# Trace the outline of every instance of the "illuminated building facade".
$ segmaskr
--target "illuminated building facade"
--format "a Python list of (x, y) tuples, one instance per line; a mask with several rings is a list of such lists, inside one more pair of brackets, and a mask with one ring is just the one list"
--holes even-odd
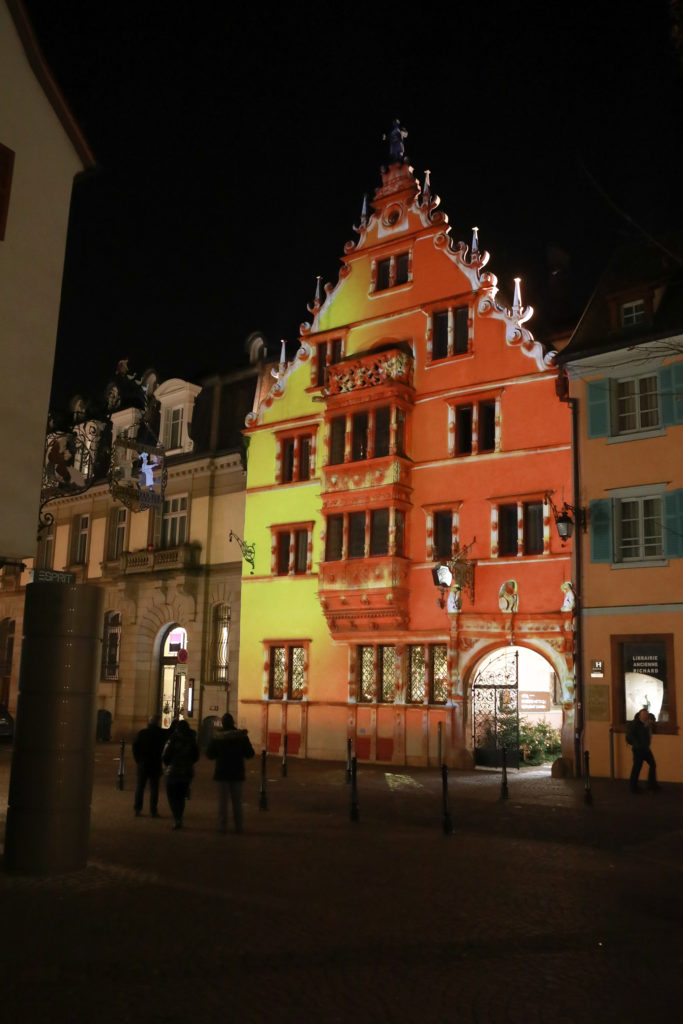
[[(355, 241), (346, 244), (337, 284), (318, 288), (293, 361), (283, 360), (268, 394), (247, 419), (248, 459), (245, 536), (255, 547), (254, 573), (243, 576), (239, 719), (270, 752), (282, 751), (315, 758), (344, 758), (349, 739), (359, 759), (401, 764), (435, 764), (440, 752), (452, 765), (470, 765), (477, 745), (477, 698), (492, 681), (495, 659), (515, 651), (534, 655), (549, 710), (563, 722), (564, 753), (571, 759), (574, 722), (574, 605), (571, 575), (571, 544), (561, 544), (546, 497), (571, 499), (570, 413), (557, 396), (554, 359), (524, 326), (533, 311), (522, 307), (519, 280), (510, 306), (502, 303), (475, 228), (471, 246), (455, 240), (427, 177), (422, 188), (397, 144)], [(505, 701), (526, 684), (518, 677), (493, 698)], [(443, 588), (435, 586), (434, 569), (449, 565), (451, 578)]]
[(627, 723), (645, 705), (655, 717), (653, 747), (661, 779), (683, 782), (683, 762), (678, 720), (683, 708), (683, 600), (683, 274), (671, 251), (680, 251), (680, 238), (663, 245), (632, 243), (614, 255), (561, 358), (568, 370), (570, 394), (577, 403), (579, 427), (579, 505), (589, 527), (585, 542), (580, 545), (582, 586), (581, 625), (585, 703), (584, 747), (590, 751), (592, 774), (628, 777), (632, 755), (624, 740)]

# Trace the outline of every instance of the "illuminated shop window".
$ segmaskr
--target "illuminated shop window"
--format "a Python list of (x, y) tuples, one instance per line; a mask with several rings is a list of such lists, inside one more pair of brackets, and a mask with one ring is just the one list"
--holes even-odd
[(654, 717), (654, 733), (677, 733), (675, 694), (676, 695), (673, 634), (643, 634), (638, 635), (615, 635), (611, 636), (613, 711), (615, 726), (623, 728), (645, 706)]
[(306, 691), (307, 657), (306, 647), (296, 642), (288, 642), (281, 644), (269, 646), (269, 676), (268, 695), (271, 700), (281, 700), (299, 701), (303, 699)]
[(410, 645), (408, 656), (408, 688), (407, 697), (408, 703), (421, 703), (442, 704), (446, 702), (448, 689), (447, 658), (447, 644), (435, 644), (433, 645)]

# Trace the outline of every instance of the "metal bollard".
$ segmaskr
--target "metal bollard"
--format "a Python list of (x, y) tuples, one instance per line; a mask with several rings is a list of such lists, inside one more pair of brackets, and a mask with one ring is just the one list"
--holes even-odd
[(346, 783), (350, 785), (352, 773), (352, 741), (349, 737), (347, 740), (347, 756), (346, 779)]
[(615, 769), (614, 746), (614, 731), (613, 727), (610, 727), (609, 732), (609, 749), (610, 771), (610, 778), (613, 782), (615, 778)]
[(589, 761), (589, 752), (584, 750), (584, 803), (591, 806), (593, 802), (590, 778)]
[(353, 756), (351, 764), (351, 792), (350, 815), (350, 820), (356, 823), (359, 819), (358, 795), (357, 782), (357, 757)]
[(439, 721), (437, 728), (438, 750), (437, 754), (438, 758), (437, 764), (443, 765), (443, 723)]
[(446, 764), (442, 764), (441, 770), (442, 774), (442, 795), (443, 817), (443, 829), (444, 835), (449, 835), (453, 834), (453, 822), (449, 812), (448, 799), (448, 768)]
[(267, 810), (268, 806), (266, 782), (266, 764), (267, 754), (266, 749), (263, 749), (261, 755), (261, 770), (259, 790), (259, 810)]
[(120, 746), (120, 754), (118, 762), (118, 789), (123, 791), (124, 787), (125, 767), (125, 740), (122, 738)]
[(507, 766), (506, 761), (506, 748), (504, 745), (501, 752), (502, 756), (501, 792), (501, 800), (508, 800)]
[(286, 732), (283, 737), (283, 749), (282, 758), (281, 773), (282, 777), (287, 777), (287, 754), (288, 736)]

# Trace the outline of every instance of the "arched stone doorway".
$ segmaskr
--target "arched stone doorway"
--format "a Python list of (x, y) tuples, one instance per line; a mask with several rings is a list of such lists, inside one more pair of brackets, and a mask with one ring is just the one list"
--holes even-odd
[(552, 664), (541, 654), (529, 648), (509, 645), (491, 651), (482, 658), (475, 668), (470, 689), (470, 718), (472, 729), (472, 748), (475, 766), (486, 767), (499, 767), (502, 763), (504, 747), (507, 767), (518, 767), (522, 756), (519, 734), (520, 720), (532, 723), (545, 722), (554, 729), (561, 730), (563, 717), (560, 680)]
[(192, 718), (195, 713), (194, 704), (195, 700), (194, 679), (188, 678), (187, 671), (188, 652), (187, 647), (187, 632), (181, 625), (175, 624), (167, 628), (161, 640), (159, 672), (159, 712), (162, 717), (162, 727), (168, 729), (175, 718)]

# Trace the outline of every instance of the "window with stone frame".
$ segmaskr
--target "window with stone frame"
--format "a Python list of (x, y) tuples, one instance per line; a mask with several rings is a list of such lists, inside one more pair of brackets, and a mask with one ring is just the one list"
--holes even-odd
[(283, 576), (288, 575), (301, 575), (312, 571), (312, 560), (311, 555), (313, 522), (293, 524), (284, 524), (271, 527), (271, 542), (272, 570), (275, 575)]
[(304, 699), (307, 688), (308, 656), (307, 644), (300, 641), (287, 641), (267, 644), (268, 664), (268, 698), (273, 701), (300, 701)]
[(447, 644), (442, 644), (421, 645), (410, 645), (408, 649), (408, 668), (407, 703), (445, 704), (447, 700), (448, 688)]
[(127, 536), (128, 518), (128, 512), (127, 508), (117, 505), (110, 511), (108, 519), (106, 556), (108, 561), (113, 561), (118, 560), (125, 549)]
[(174, 548), (185, 543), (188, 535), (188, 495), (176, 495), (165, 499), (162, 508), (160, 545), (162, 549)]
[(390, 550), (392, 515), (392, 508), (383, 508), (334, 514), (326, 518), (325, 561), (372, 557), (393, 554), (403, 556), (405, 538), (405, 516), (403, 510), (393, 509), (394, 541), (394, 551)]
[(343, 339), (338, 337), (316, 343), (316, 357), (315, 384), (321, 387), (326, 385), (327, 381), (328, 367), (341, 361), (343, 354)]
[(280, 448), (280, 466), (279, 483), (289, 483), (310, 480), (312, 473), (313, 433), (309, 431), (302, 433), (278, 439)]
[(376, 261), (376, 281), (374, 291), (379, 292), (390, 288), (408, 283), (410, 279), (410, 253), (406, 251)]
[[(337, 416), (330, 419), (328, 465), (339, 465), (346, 461), (356, 462), (389, 456), (392, 451), (392, 436), (394, 453), (403, 456), (405, 452), (405, 412), (401, 407), (389, 405), (366, 409), (348, 415), (348, 423), (346, 416)], [(351, 441), (347, 452), (347, 433)]]
[(394, 645), (359, 645), (357, 649), (357, 673), (358, 683), (357, 700), (361, 703), (394, 703), (396, 694), (397, 653)]
[(55, 527), (54, 522), (50, 522), (41, 529), (36, 558), (36, 568), (41, 569), (52, 569), (54, 557)]
[(451, 412), (454, 434), (453, 455), (458, 456), (467, 456), (492, 452), (497, 449), (497, 404), (495, 399), (487, 399), (474, 403), (465, 403), (454, 405)]
[(536, 555), (543, 554), (545, 549), (543, 500), (536, 501), (503, 503), (497, 506), (497, 557), (509, 557), (521, 555)]
[(228, 603), (222, 602), (214, 606), (212, 613), (211, 628), (211, 652), (210, 675), (212, 683), (222, 685), (227, 685), (229, 677), (229, 642), (231, 619), (231, 609)]
[(77, 514), (72, 521), (71, 544), (71, 555), (70, 560), (72, 565), (85, 565), (88, 556), (90, 517), (88, 514)]
[(119, 678), (121, 630), (121, 612), (111, 611), (105, 614), (104, 622), (102, 652), (101, 675), (102, 680), (115, 681)]
[(469, 345), (469, 308), (464, 306), (435, 311), (432, 315), (432, 338), (431, 361), (437, 361), (451, 356), (467, 354)]

